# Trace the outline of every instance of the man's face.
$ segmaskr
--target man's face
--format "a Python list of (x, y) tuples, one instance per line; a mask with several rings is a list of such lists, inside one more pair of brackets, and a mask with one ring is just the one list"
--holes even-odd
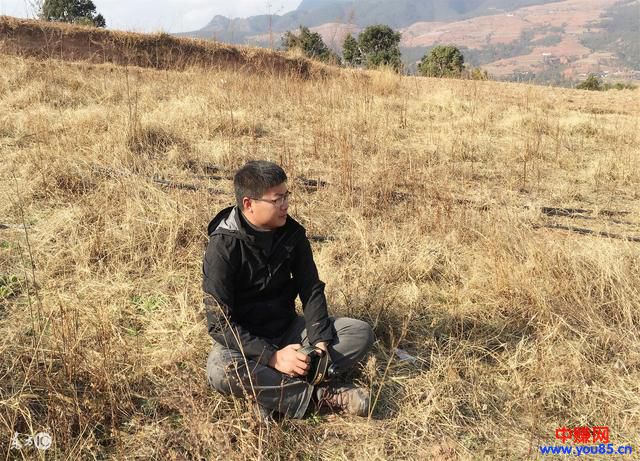
[[(266, 190), (262, 197), (253, 198), (243, 197), (244, 213), (245, 217), (255, 226), (267, 229), (275, 229), (284, 225), (286, 221), (289, 204), (287, 200), (282, 201), (282, 198), (288, 196), (288, 190), (287, 183), (285, 182)], [(274, 203), (280, 198), (281, 205)]]

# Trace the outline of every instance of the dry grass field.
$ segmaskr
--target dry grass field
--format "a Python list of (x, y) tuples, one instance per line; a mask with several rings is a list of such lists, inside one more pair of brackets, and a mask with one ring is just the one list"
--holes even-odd
[[(542, 459), (537, 446), (555, 444), (555, 429), (562, 426), (609, 426), (612, 444), (640, 446), (640, 241), (640, 203), (640, 99), (637, 91), (591, 92), (500, 83), (399, 77), (387, 72), (346, 72), (332, 77), (311, 78), (192, 68), (181, 71), (32, 59), (0, 54), (0, 450), (6, 459), (439, 459)], [(243, 401), (222, 397), (208, 387), (204, 366), (210, 345), (201, 305), (201, 264), (209, 218), (232, 201), (230, 174), (249, 159), (280, 161), (288, 173), (294, 194), (290, 212), (314, 237), (314, 253), (332, 313), (369, 320), (378, 336), (371, 357), (352, 377), (370, 389), (375, 405), (370, 418), (314, 415), (265, 427)], [(46, 431), (54, 438), (48, 451), (10, 449), (11, 436)], [(398, 360), (393, 349), (398, 346), (416, 357), (414, 362)]]

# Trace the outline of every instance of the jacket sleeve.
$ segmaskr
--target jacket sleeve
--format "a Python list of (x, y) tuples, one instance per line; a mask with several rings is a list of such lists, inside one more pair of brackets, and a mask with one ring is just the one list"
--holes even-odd
[(333, 329), (328, 316), (328, 309), (324, 289), (325, 285), (319, 278), (318, 272), (313, 257), (310, 242), (306, 236), (296, 245), (292, 262), (292, 274), (302, 303), (309, 343), (313, 345), (321, 341), (331, 342), (334, 337)]
[(210, 238), (205, 254), (203, 264), (203, 278), (204, 302), (209, 334), (213, 339), (230, 348), (243, 352), (246, 357), (267, 365), (277, 348), (262, 338), (252, 334), (237, 322), (237, 313), (235, 309), (235, 278), (239, 266), (225, 242), (222, 236), (217, 235)]

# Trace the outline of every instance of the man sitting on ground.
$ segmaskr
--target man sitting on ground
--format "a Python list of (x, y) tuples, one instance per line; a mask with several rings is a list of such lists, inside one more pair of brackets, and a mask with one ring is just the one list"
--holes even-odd
[[(309, 241), (302, 226), (288, 215), (289, 194), (286, 174), (279, 165), (265, 161), (251, 161), (235, 173), (234, 182), (236, 205), (225, 208), (216, 215), (208, 226), (209, 241), (203, 260), (203, 291), (209, 333), (214, 341), (207, 362), (207, 375), (210, 385), (223, 394), (249, 398), (255, 401), (263, 416), (277, 412), (295, 418), (302, 418), (310, 405), (318, 410), (325, 408), (365, 417), (369, 411), (369, 395), (363, 389), (352, 385), (339, 386), (325, 382), (315, 385), (304, 380), (310, 368), (310, 356), (297, 351), (304, 345), (314, 345), (319, 355), (328, 354), (337, 372), (347, 371), (364, 357), (374, 342), (373, 331), (367, 322), (345, 317), (329, 317), (323, 283), (319, 278)], [(305, 316), (296, 315), (295, 299), (299, 294)]]

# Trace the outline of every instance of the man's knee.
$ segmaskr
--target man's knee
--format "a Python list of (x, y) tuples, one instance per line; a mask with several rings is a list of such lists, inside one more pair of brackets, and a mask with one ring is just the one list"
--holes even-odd
[(207, 361), (207, 379), (210, 385), (219, 392), (226, 395), (234, 393), (238, 379), (237, 372), (238, 368), (237, 361), (232, 355), (228, 349), (214, 346), (209, 354)]
[(357, 346), (362, 354), (366, 353), (372, 346), (375, 340), (375, 336), (372, 327), (366, 322), (361, 320), (345, 317), (337, 318), (334, 324), (338, 338), (338, 342), (347, 335), (349, 338), (348, 342), (353, 345)]
[(373, 345), (375, 338), (374, 332), (371, 326), (366, 322), (357, 320), (359, 324), (358, 328), (363, 342), (363, 347), (365, 351), (368, 351)]

